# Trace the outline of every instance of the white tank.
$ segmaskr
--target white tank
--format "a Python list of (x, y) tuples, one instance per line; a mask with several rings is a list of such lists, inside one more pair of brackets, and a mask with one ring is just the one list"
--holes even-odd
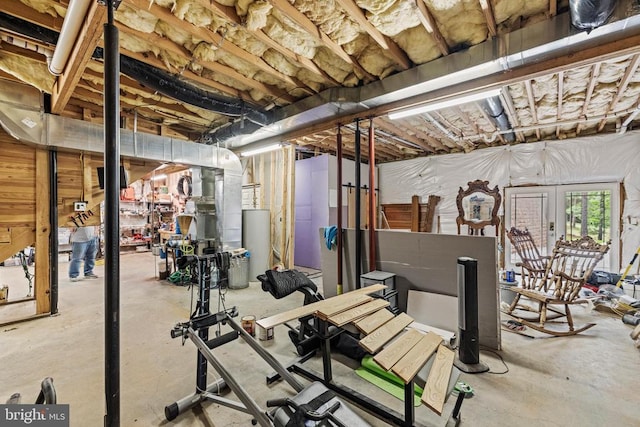
[(267, 209), (251, 209), (242, 211), (242, 246), (250, 253), (249, 264), (249, 281), (257, 281), (256, 277), (270, 268), (269, 263), (269, 257), (271, 249), (270, 234), (270, 211)]

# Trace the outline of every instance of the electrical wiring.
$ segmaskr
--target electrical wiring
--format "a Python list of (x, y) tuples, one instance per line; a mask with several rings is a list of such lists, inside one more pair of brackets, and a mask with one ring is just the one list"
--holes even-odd
[(486, 348), (481, 348), (480, 351), (483, 352), (487, 352), (497, 357), (505, 367), (505, 371), (499, 372), (489, 370), (487, 373), (491, 374), (500, 375), (505, 374), (509, 372), (509, 368), (507, 364), (504, 360), (502, 356), (498, 353), (492, 350), (490, 350)]

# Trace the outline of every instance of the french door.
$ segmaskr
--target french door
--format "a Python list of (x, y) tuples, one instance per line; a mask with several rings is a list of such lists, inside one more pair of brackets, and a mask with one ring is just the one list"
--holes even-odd
[[(577, 239), (584, 235), (588, 235), (600, 243), (611, 241), (610, 251), (596, 268), (613, 272), (619, 271), (619, 226), (620, 208), (618, 183), (599, 183), (552, 186), (516, 187), (505, 188), (505, 225), (506, 231), (513, 227), (522, 229), (527, 227), (542, 255), (550, 255), (557, 239), (563, 236), (569, 240)], [(514, 268), (519, 260), (507, 238), (505, 244), (505, 268)]]

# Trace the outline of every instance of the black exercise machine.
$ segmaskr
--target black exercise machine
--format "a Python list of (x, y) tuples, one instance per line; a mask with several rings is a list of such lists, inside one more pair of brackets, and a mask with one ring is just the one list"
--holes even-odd
[[(228, 252), (207, 255), (182, 257), (179, 263), (192, 266), (193, 277), (198, 287), (198, 299), (196, 308), (189, 321), (176, 324), (170, 333), (173, 338), (182, 337), (183, 343), (188, 339), (194, 343), (198, 350), (196, 373), (196, 388), (195, 392), (165, 407), (165, 417), (170, 421), (187, 410), (205, 401), (211, 401), (223, 406), (252, 415), (256, 425), (281, 427), (304, 426), (306, 421), (316, 422), (310, 425), (361, 427), (370, 426), (322, 384), (315, 382), (305, 387), (281, 364), (233, 319), (237, 314), (236, 308), (224, 309), (216, 313), (210, 313), (210, 289), (217, 286), (220, 296), (225, 288), (230, 256)], [(216, 357), (212, 350), (240, 337), (250, 345), (297, 393), (293, 398), (269, 400), (266, 406), (275, 408), (269, 411), (263, 410)], [(212, 384), (206, 385), (207, 366), (210, 362), (221, 378)], [(228, 386), (238, 398), (240, 402), (220, 396), (220, 391)], [(218, 326), (217, 336), (209, 341), (208, 329), (212, 326)], [(229, 325), (233, 331), (220, 335), (220, 325)], [(214, 271), (219, 275), (215, 281)]]
[[(358, 346), (358, 340), (341, 328), (330, 325), (328, 321), (310, 315), (300, 319), (299, 331), (285, 323), (290, 330), (289, 334), (301, 357), (297, 358), (288, 365), (287, 371), (295, 373), (311, 381), (322, 383), (329, 389), (342, 396), (351, 402), (389, 424), (401, 426), (414, 426), (421, 425), (415, 422), (415, 409), (413, 405), (414, 385), (414, 379), (404, 386), (404, 414), (396, 411), (347, 386), (339, 384), (333, 380), (332, 367), (331, 349), (336, 347), (336, 337), (344, 336), (349, 338), (346, 343), (346, 353), (355, 353), (351, 346), (351, 339), (355, 340), (355, 345), (362, 354), (355, 357), (360, 359), (367, 353)], [(258, 277), (262, 284), (262, 289), (272, 294), (277, 300), (296, 291), (304, 292), (305, 296), (304, 305), (324, 299), (317, 291), (317, 287), (302, 273), (295, 270), (269, 271)], [(458, 393), (452, 414), (446, 422), (447, 426), (458, 426), (461, 406), (467, 393)], [(319, 349), (323, 363), (323, 372), (321, 373), (302, 365), (315, 354)], [(282, 378), (279, 371), (266, 377), (268, 385)], [(303, 356), (303, 350), (311, 352)], [(305, 338), (301, 341), (296, 343), (296, 339)], [(306, 343), (302, 349), (301, 343)], [(297, 337), (294, 331), (298, 331)]]
[[(318, 292), (317, 286), (303, 273), (294, 269), (281, 271), (269, 270), (257, 277), (261, 284), (262, 289), (277, 299), (283, 298), (297, 291), (303, 293), (304, 297), (303, 305), (319, 302), (325, 298)], [(289, 328), (288, 335), (294, 345), (299, 356), (296, 362), (302, 362), (307, 360), (321, 348), (321, 339), (313, 316), (309, 315), (299, 319), (299, 325), (295, 327), (285, 323), (284, 325)], [(359, 336), (334, 326), (329, 326), (329, 332), (333, 348), (348, 357), (359, 361), (367, 354), (358, 344)], [(268, 377), (268, 383), (275, 381), (278, 376)]]

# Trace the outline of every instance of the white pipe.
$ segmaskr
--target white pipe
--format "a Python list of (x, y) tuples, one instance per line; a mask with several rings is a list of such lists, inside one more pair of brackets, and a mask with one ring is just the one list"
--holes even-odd
[(73, 47), (78, 37), (79, 32), (84, 22), (88, 10), (92, 0), (71, 0), (68, 7), (56, 47), (54, 51), (53, 57), (48, 67), (49, 71), (54, 75), (58, 76), (62, 74), (66, 66)]
[(53, 54), (52, 50), (29, 41), (24, 39), (15, 37), (6, 33), (0, 32), (0, 40), (15, 46), (33, 51), (37, 53), (43, 54), (47, 59), (49, 62)]
[(616, 118), (631, 113), (631, 116), (625, 120), (625, 123), (630, 122), (633, 118), (633, 113), (638, 114), (640, 109), (639, 107), (608, 114), (603, 114), (595, 116), (545, 123), (541, 123), (534, 125), (522, 126), (493, 132), (489, 136), (486, 134), (480, 134), (465, 136), (461, 138), (465, 140), (473, 140), (481, 138), (485, 140), (493, 136), (493, 140), (499, 134), (506, 134), (512, 132), (523, 132), (545, 128), (577, 124), (580, 123), (585, 123)]
[(618, 131), (619, 134), (624, 134), (627, 130), (628, 126), (635, 118), (640, 112), (640, 106), (638, 106), (623, 122), (621, 127)]

